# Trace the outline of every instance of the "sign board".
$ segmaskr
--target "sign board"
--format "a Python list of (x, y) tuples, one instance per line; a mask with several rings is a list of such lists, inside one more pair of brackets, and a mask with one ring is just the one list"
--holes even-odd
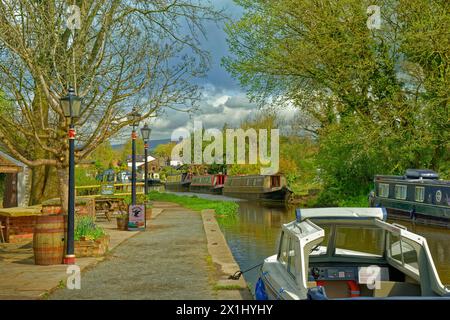
[(113, 195), (114, 193), (114, 185), (112, 184), (102, 184), (101, 187), (101, 195)]
[(133, 231), (144, 230), (145, 228), (145, 205), (130, 205), (129, 208), (129, 215), (128, 230)]

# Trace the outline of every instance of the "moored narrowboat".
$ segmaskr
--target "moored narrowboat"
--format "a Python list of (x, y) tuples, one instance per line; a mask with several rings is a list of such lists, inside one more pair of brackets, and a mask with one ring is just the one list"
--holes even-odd
[(164, 184), (166, 190), (175, 191), (189, 191), (189, 187), (191, 182), (192, 174), (190, 173), (181, 173), (177, 174), (171, 174), (166, 177), (166, 180)]
[(204, 175), (192, 176), (191, 183), (188, 189), (192, 192), (207, 193), (218, 194), (222, 194), (222, 190), (226, 179), (226, 175), (222, 174), (213, 174), (209, 175)]
[(287, 185), (286, 178), (282, 175), (241, 175), (239, 176), (228, 176), (223, 187), (223, 195), (232, 197), (256, 200), (281, 201), (287, 201), (291, 195), (292, 192)]
[(450, 180), (439, 180), (439, 176), (436, 172), (429, 170), (408, 169), (404, 176), (395, 176), (377, 175), (374, 179), (375, 189), (371, 194), (369, 198), (370, 205), (374, 207), (386, 207), (389, 214), (400, 217), (404, 217), (428, 224), (437, 224), (445, 226), (450, 226)]

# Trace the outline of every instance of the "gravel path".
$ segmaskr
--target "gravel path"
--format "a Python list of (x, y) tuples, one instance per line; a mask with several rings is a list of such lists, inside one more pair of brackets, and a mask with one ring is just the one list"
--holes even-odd
[(109, 257), (94, 268), (83, 273), (81, 277), (81, 290), (59, 289), (49, 296), (49, 299), (218, 299), (217, 294), (213, 289), (210, 279), (211, 271), (206, 258), (208, 254), (205, 235), (200, 214), (177, 206), (168, 205), (160, 215), (154, 220), (150, 220), (146, 230), (131, 238), (113, 250)]

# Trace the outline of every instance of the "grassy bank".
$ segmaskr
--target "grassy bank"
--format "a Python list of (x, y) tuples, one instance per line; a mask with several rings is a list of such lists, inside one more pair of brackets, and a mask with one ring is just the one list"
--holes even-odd
[(230, 216), (235, 215), (238, 211), (238, 207), (237, 203), (226, 201), (205, 199), (195, 196), (181, 196), (173, 194), (166, 193), (162, 193), (155, 191), (151, 191), (148, 195), (148, 199), (152, 201), (172, 202), (193, 210), (200, 211), (206, 209), (211, 209), (215, 210), (216, 214), (222, 216)]

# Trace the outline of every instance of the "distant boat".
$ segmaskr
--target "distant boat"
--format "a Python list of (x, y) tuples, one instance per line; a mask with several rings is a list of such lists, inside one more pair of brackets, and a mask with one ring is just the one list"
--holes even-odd
[(375, 189), (369, 197), (370, 205), (374, 207), (386, 207), (389, 214), (408, 217), (411, 219), (431, 224), (437, 224), (446, 226), (450, 226), (450, 180), (439, 180), (439, 175), (435, 172), (431, 170), (420, 169), (408, 169), (403, 176), (398, 176), (376, 175), (374, 179)]
[(346, 299), (350, 300), (397, 299), (450, 299), (450, 289), (444, 286), (439, 278), (425, 238), (408, 231), (402, 225), (386, 223), (386, 213), (384, 208), (317, 208), (315, 209), (296, 209), (296, 220), (282, 226), (278, 252), (264, 260), (255, 290), (257, 300), (313, 300)]
[(282, 175), (243, 175), (241, 176), (227, 176), (223, 189), (223, 195), (232, 197), (257, 200), (282, 201), (287, 201), (292, 193), (292, 192), (287, 185), (286, 178)]
[(150, 187), (151, 186), (161, 185), (161, 181), (160, 178), (159, 173), (151, 173), (150, 175), (149, 173), (149, 178), (147, 179), (147, 183)]
[(166, 190), (175, 191), (189, 191), (189, 187), (191, 183), (192, 174), (188, 173), (180, 173), (176, 174), (171, 174), (166, 177), (166, 180), (164, 184)]
[(190, 184), (189, 189), (191, 192), (206, 193), (218, 194), (222, 194), (222, 190), (227, 176), (223, 174), (212, 174), (208, 175), (203, 175), (193, 176)]

